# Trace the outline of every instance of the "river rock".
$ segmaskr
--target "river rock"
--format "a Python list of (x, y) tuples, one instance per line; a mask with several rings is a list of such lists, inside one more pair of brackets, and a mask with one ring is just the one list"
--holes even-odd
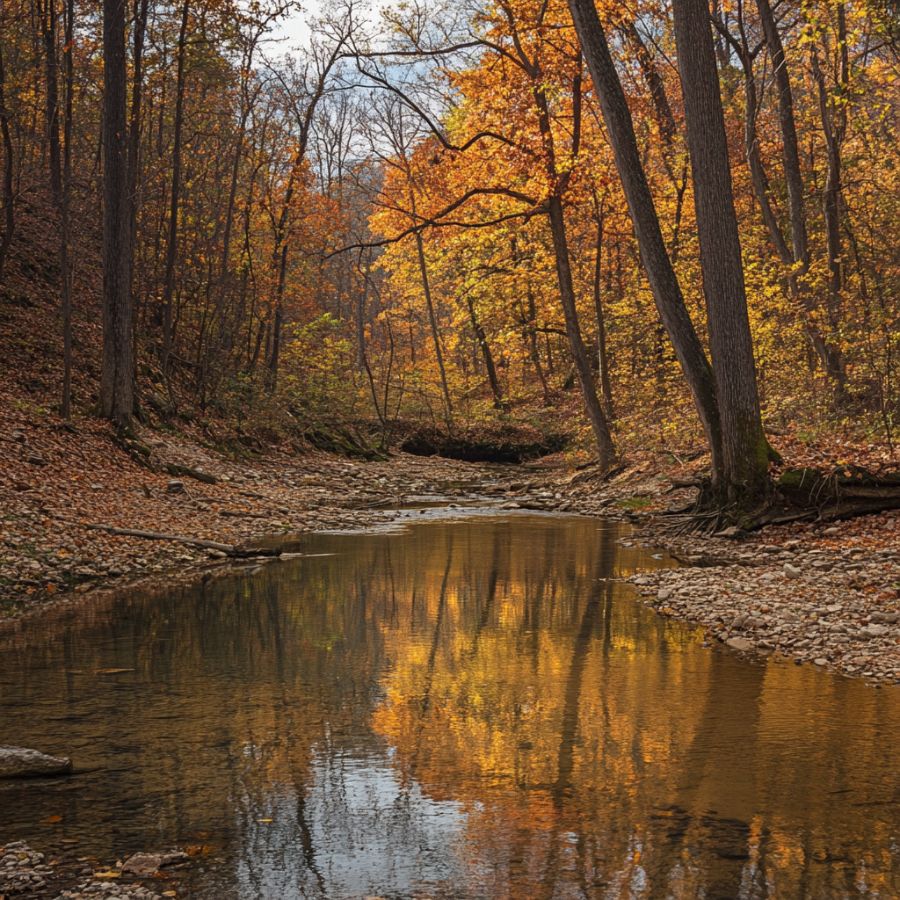
[(860, 630), (860, 636), (867, 638), (871, 638), (880, 637), (886, 635), (890, 630), (887, 626), (878, 624), (870, 624)]
[(740, 637), (731, 637), (726, 642), (727, 646), (739, 651), (750, 651), (753, 647), (753, 643), (748, 639)]
[(10, 746), (0, 746), (0, 778), (18, 778), (62, 775), (72, 773), (72, 764), (69, 758), (51, 756), (33, 749)]
[(140, 876), (151, 876), (164, 867), (188, 861), (189, 857), (186, 853), (179, 851), (174, 851), (166, 853), (137, 853), (128, 858), (122, 866), (122, 873)]

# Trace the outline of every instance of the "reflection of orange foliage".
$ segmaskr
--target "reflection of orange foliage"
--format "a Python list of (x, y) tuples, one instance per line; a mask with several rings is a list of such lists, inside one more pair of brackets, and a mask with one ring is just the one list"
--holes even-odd
[[(101, 686), (114, 680), (90, 677), (83, 718), (71, 724), (74, 742), (95, 748), (119, 738), (124, 725), (139, 737), (134, 753), (139, 763), (122, 775), (127, 795), (165, 798), (152, 809), (153, 826), (174, 824), (197, 844), (221, 839), (200, 831), (233, 816), (248, 828), (286, 828), (272, 797), (309, 798), (321, 784), (317, 762), (354, 754), (394, 767), (399, 781), (462, 808), (460, 847), (466, 864), (494, 866), (491, 896), (530, 896), (544, 882), (589, 896), (630, 897), (643, 882), (655, 892), (686, 900), (718, 886), (718, 896), (734, 896), (738, 879), (757, 880), (774, 896), (841, 896), (842, 884), (859, 881), (887, 896), (896, 893), (892, 844), (896, 813), (882, 802), (900, 711), (890, 693), (793, 665), (755, 664), (702, 648), (698, 635), (632, 601), (627, 585), (605, 579), (659, 564), (637, 549), (619, 547), (590, 520), (527, 520), (517, 526), (501, 522), (415, 528), (403, 536), (321, 537), (316, 546), (326, 554), (148, 601), (130, 595), (73, 628), (67, 623), (45, 628), (28, 644), (14, 644), (0, 662), (0, 670), (38, 672), (11, 726), (18, 727), (34, 705), (52, 706), (62, 696), (80, 696), (85, 673), (116, 667), (115, 684), (165, 684), (110, 716)], [(28, 733), (38, 743), (48, 743), (57, 725), (51, 721)], [(100, 803), (79, 811), (82, 828), (103, 811)], [(872, 729), (847, 722), (879, 722), (886, 740), (872, 740)]]

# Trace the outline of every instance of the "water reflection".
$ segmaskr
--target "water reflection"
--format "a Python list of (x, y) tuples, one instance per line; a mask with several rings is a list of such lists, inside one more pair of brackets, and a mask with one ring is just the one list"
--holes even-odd
[(74, 621), (50, 622), (0, 646), (0, 741), (70, 752), (83, 772), (69, 781), (0, 785), (0, 838), (25, 837), (38, 847), (77, 838), (77, 853), (112, 858), (135, 849), (201, 843), (212, 850), (193, 866), (191, 897), (645, 897), (890, 896), (898, 894), (898, 787), (893, 756), (900, 731), (899, 692), (874, 689), (803, 667), (752, 664), (701, 648), (697, 635), (640, 607), (616, 577), (662, 563), (637, 550), (618, 547), (613, 531), (589, 520), (516, 517), (422, 525), (403, 534), (316, 538), (308, 549), (320, 555), (154, 597), (125, 596)]

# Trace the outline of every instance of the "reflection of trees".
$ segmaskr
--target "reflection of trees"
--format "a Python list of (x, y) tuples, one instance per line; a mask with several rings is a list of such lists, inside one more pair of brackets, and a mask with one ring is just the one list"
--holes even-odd
[[(354, 883), (339, 855), (378, 868), (377, 853), (397, 869), (378, 889), (472, 883), (473, 895), (628, 895), (762, 894), (772, 884), (782, 896), (842, 894), (860, 877), (887, 896), (897, 885), (890, 872), (897, 806), (879, 806), (892, 765), (890, 741), (871, 741), (872, 728), (848, 729), (846, 720), (877, 724), (887, 737), (899, 727), (896, 696), (793, 667), (754, 666), (700, 648), (693, 634), (634, 604), (617, 578), (651, 561), (590, 521), (526, 519), (423, 526), (404, 535), (317, 539), (315, 550), (337, 554), (270, 566), (249, 577), (227, 577), (148, 599), (131, 595), (95, 609), (83, 622), (52, 624), (0, 652), (0, 704), (6, 740), (71, 751), (81, 766), (102, 769), (50, 787), (0, 786), (1, 834), (26, 835), (46, 815), (61, 814), (83, 842), (80, 851), (111, 854), (176, 842), (213, 843), (234, 868), (221, 874), (220, 897), (238, 880), (251, 893), (320, 896)], [(134, 669), (118, 675), (93, 675), (101, 668)]]

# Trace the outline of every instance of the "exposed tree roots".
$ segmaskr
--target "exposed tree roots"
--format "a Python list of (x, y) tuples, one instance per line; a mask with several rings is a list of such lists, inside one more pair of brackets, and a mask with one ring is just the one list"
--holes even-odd
[(757, 530), (766, 526), (801, 521), (833, 521), (900, 508), (900, 473), (877, 475), (858, 467), (839, 467), (829, 472), (810, 468), (785, 470), (773, 485), (769, 496), (744, 504), (722, 504), (717, 498), (708, 480), (700, 483), (697, 500), (689, 508), (670, 511), (667, 518), (674, 533), (726, 533), (730, 536)]

